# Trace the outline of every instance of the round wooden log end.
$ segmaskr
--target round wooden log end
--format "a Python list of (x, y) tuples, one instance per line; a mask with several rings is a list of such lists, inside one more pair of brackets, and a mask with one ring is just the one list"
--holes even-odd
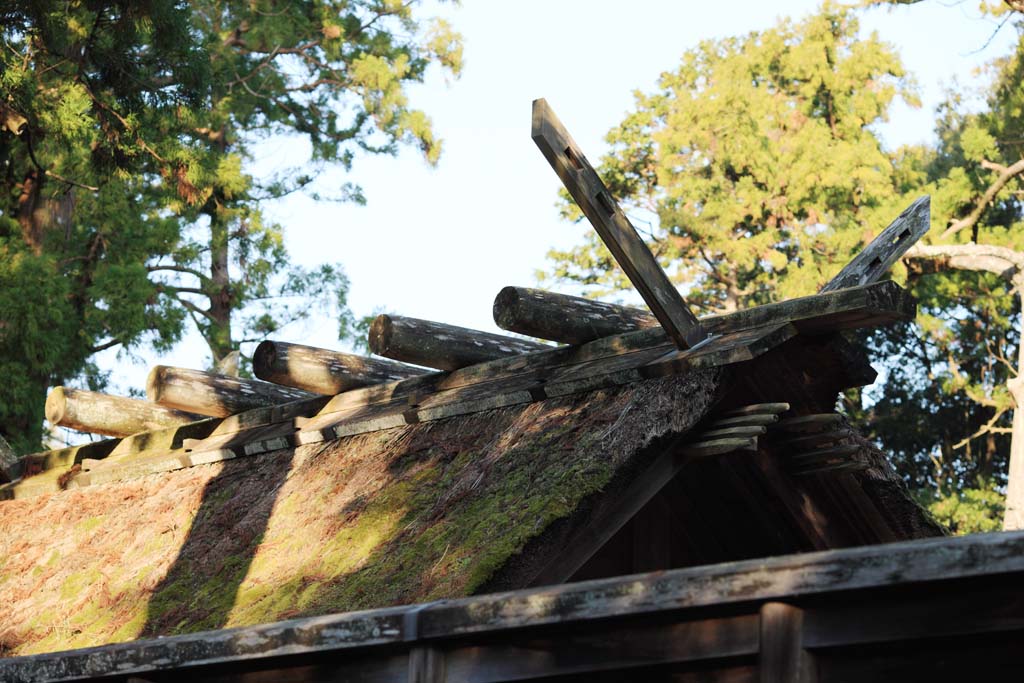
[(164, 377), (168, 366), (158, 365), (153, 367), (147, 377), (146, 386), (146, 395), (148, 400), (159, 404), (161, 394), (161, 389), (164, 382)]
[(492, 313), (495, 324), (502, 329), (511, 329), (515, 324), (517, 316), (516, 313), (517, 305), (520, 300), (520, 295), (519, 288), (512, 286), (506, 286), (499, 292), (495, 298), (492, 309)]
[(368, 335), (368, 343), (372, 352), (378, 355), (385, 355), (390, 347), (392, 330), (392, 321), (390, 316), (386, 314), (381, 314), (376, 317), (370, 327)]
[(45, 416), (48, 422), (52, 425), (59, 425), (66, 413), (67, 402), (65, 388), (61, 386), (53, 388), (47, 397), (45, 404)]
[(258, 345), (253, 356), (253, 369), (254, 373), (258, 378), (270, 381), (271, 369), (275, 363), (278, 355), (276, 344), (273, 340), (265, 340)]

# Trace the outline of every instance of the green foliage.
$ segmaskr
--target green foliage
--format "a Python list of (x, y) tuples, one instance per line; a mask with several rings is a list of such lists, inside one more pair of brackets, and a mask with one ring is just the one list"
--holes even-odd
[[(1024, 189), (1019, 173), (998, 186), (1007, 169), (1021, 158), (1024, 133), (1024, 35), (1012, 54), (989, 65), (990, 84), (982, 92), (986, 106), (970, 105), (968, 96), (954, 91), (940, 109), (937, 127), (939, 144), (933, 149), (904, 150), (900, 171), (913, 181), (900, 188), (905, 200), (924, 193), (932, 194), (932, 229), (923, 241), (940, 252), (934, 257), (912, 259), (909, 285), (919, 301), (919, 317), (911, 331), (880, 330), (873, 341), (886, 363), (889, 380), (879, 390), (869, 416), (877, 437), (889, 447), (910, 484), (956, 491), (980, 480), (1005, 484), (1014, 404), (1007, 383), (1018, 374), (1021, 319), (1017, 258), (1024, 262), (1024, 210), (1019, 199)], [(1008, 250), (1011, 260), (979, 256), (988, 246)], [(943, 248), (969, 250), (956, 259), (941, 254)]]
[[(846, 396), (846, 409), (881, 441), (911, 488), (967, 492), (977, 480), (1004, 485), (1014, 403), (1007, 384), (1019, 371), (1021, 266), (1024, 261), (1024, 215), (1022, 173), (1004, 177), (1021, 155), (1024, 132), (1024, 36), (1013, 54), (992, 64), (983, 108), (968, 93), (953, 92), (937, 113), (938, 144), (886, 151), (873, 131), (897, 97), (916, 104), (912, 84), (893, 50), (873, 36), (858, 41), (855, 10), (826, 3), (816, 16), (740, 37), (706, 42), (685, 54), (679, 67), (662, 75), (657, 92), (636, 95), (636, 108), (606, 137), (612, 148), (598, 169), (614, 194), (621, 199), (690, 303), (703, 312), (725, 311), (814, 292), (903, 208), (922, 194), (931, 194), (933, 228), (924, 241), (931, 246), (998, 247), (1017, 255), (1017, 264), (998, 258), (915, 257), (893, 269), (894, 279), (905, 280), (920, 303), (916, 323), (861, 336), (885, 370), (885, 384)], [(570, 252), (552, 252), (551, 276), (586, 286), (597, 295), (631, 286), (594, 235)], [(1021, 16), (990, 5), (987, 10), (1023, 25)], [(563, 214), (577, 220), (581, 215), (563, 193)]]
[(919, 493), (918, 500), (934, 517), (956, 535), (1001, 531), (1005, 502), (1005, 495), (992, 480), (978, 480), (975, 487), (965, 488), (954, 491), (943, 491), (927, 490)]
[[(338, 264), (306, 269), (291, 267), (281, 226), (264, 221), (260, 202), (311, 186), (314, 175), (286, 168), (277, 178), (254, 178), (246, 172), (253, 143), (272, 135), (309, 140), (313, 162), (351, 168), (357, 154), (394, 153), (402, 143), (418, 146), (429, 163), (436, 163), (442, 148), (426, 115), (409, 104), (405, 87), (422, 80), (431, 64), (457, 75), (461, 62), (461, 39), (446, 23), (419, 17), (417, 3), (388, 0), (253, 2), (238, 0), (143, 0), (139, 2), (28, 2), (16, 0), (0, 8), (0, 283), (0, 362), (11, 381), (0, 387), (0, 432), (23, 450), (39, 447), (43, 398), (49, 384), (78, 381), (97, 387), (103, 382), (88, 359), (101, 348), (172, 347), (190, 320), (208, 342), (214, 363), (246, 341), (255, 341), (319, 310), (337, 314), (342, 335), (355, 323), (345, 304), (348, 282)], [(362, 201), (359, 186), (347, 181), (337, 192), (337, 199)]]
[[(657, 93), (636, 95), (636, 110), (606, 137), (612, 148), (598, 169), (614, 194), (640, 216), (656, 218), (649, 235), (654, 250), (676, 280), (688, 288), (687, 299), (703, 311), (719, 311), (815, 292), (893, 210), (893, 164), (869, 126), (883, 120), (896, 97), (914, 101), (912, 89), (893, 50), (875, 38), (857, 40), (857, 20), (849, 10), (829, 4), (819, 13), (799, 23), (784, 21), (771, 29), (736, 38), (705, 42), (685, 54), (680, 67), (662, 75)], [(595, 238), (569, 252), (552, 252), (554, 277), (614, 289), (629, 286)]]

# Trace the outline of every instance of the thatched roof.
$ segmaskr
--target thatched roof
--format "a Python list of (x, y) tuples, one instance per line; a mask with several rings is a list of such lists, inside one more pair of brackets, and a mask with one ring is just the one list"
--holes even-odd
[(832, 427), (846, 445), (839, 470), (803, 474), (785, 431), (770, 432), (751, 450), (694, 459), (691, 444), (744, 404), (771, 401), (799, 416), (831, 409), (838, 388), (866, 382), (874, 376), (856, 349), (805, 318), (725, 334), (699, 350), (675, 352), (652, 331), (486, 364), (317, 399), (25, 459), (21, 466), (39, 471), (1, 488), (12, 500), (0, 502), (0, 592), (11, 598), (0, 616), (0, 642), (6, 653), (24, 654), (443, 598), (657, 568), (889, 541), (941, 533), (910, 500), (880, 453), (855, 434)]
[(472, 594), (504, 571), (524, 586), (545, 556), (509, 569), (504, 565), (557, 524), (566, 525), (585, 508), (583, 504), (650, 459), (648, 445), (667, 434), (686, 433), (713, 405), (721, 372), (709, 371), (646, 381), (624, 387), (486, 411), (464, 417), (399, 427), (237, 459), (0, 504), (0, 591), (8, 598), (0, 617), (0, 635), (7, 652), (28, 653), (162, 635)]

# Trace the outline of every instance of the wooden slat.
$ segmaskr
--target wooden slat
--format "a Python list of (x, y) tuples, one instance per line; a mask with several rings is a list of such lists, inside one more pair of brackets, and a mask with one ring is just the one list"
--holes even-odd
[(749, 425), (745, 426), (729, 427), (717, 429), (711, 429), (700, 433), (699, 437), (703, 440), (714, 438), (735, 437), (748, 437), (757, 436), (767, 433), (767, 427), (759, 425)]
[(719, 419), (712, 423), (710, 428), (715, 429), (719, 429), (752, 426), (770, 426), (779, 421), (778, 415), (772, 414), (754, 414), (750, 415), (743, 415)]
[(930, 229), (930, 196), (921, 196), (906, 209), (834, 277), (819, 291), (823, 293), (871, 283), (880, 280), (900, 257)]
[(671, 339), (681, 348), (689, 348), (703, 341), (708, 336), (673, 284), (654, 258), (582, 152), (543, 98), (533, 102), (532, 137), (565, 186)]
[(686, 444), (682, 449), (685, 454), (691, 457), (705, 457), (724, 454), (742, 450), (757, 451), (757, 438), (720, 438)]
[(833, 430), (844, 424), (844, 418), (838, 413), (822, 413), (791, 418), (778, 423), (775, 428), (785, 432), (798, 433), (814, 433)]

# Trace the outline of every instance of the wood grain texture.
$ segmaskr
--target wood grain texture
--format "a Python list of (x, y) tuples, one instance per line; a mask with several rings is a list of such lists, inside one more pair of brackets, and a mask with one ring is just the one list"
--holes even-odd
[[(725, 314), (700, 317), (700, 323), (708, 332), (722, 333), (786, 322), (794, 323), (801, 332), (816, 334), (883, 325), (913, 319), (916, 313), (915, 300), (894, 282), (886, 281), (792, 299)], [(631, 307), (593, 301), (567, 295), (516, 287), (505, 287), (494, 302), (495, 323), (503, 329), (562, 343), (577, 344), (612, 335), (653, 328), (658, 321), (647, 311)]]
[(333, 395), (359, 387), (399, 380), (425, 374), (428, 370), (389, 360), (373, 358), (286, 342), (267, 340), (258, 345), (253, 357), (253, 370), (256, 377), (262, 380), (323, 395)]
[(495, 298), (493, 305), (493, 318), (498, 327), (524, 335), (570, 344), (579, 344), (633, 330), (657, 327), (659, 322), (648, 310), (603, 302), (538, 289), (508, 286), (502, 289)]
[(782, 602), (767, 602), (761, 606), (760, 647), (758, 666), (760, 683), (812, 683), (817, 680), (817, 673), (813, 658), (804, 648), (802, 640), (804, 613), (800, 608)]
[(419, 319), (393, 315), (381, 314), (373, 321), (369, 334), (369, 346), (373, 353), (388, 358), (416, 365), (450, 371), (497, 359), (552, 349), (549, 345), (531, 341)]
[(149, 401), (63, 387), (55, 387), (50, 392), (45, 403), (45, 415), (51, 425), (57, 425), (83, 432), (112, 436), (125, 436), (141, 432), (179, 426), (202, 419), (203, 415), (168, 408)]
[(265, 382), (221, 375), (190, 369), (158, 365), (153, 368), (148, 376), (146, 389), (149, 400), (169, 408), (218, 417), (224, 417), (256, 408), (266, 407), (315, 397), (312, 393)]
[(922, 237), (930, 229), (930, 196), (921, 196), (905, 210), (819, 291), (823, 293), (876, 282), (884, 277), (894, 263)]
[(707, 334), (678, 291), (664, 272), (575, 142), (543, 98), (533, 102), (532, 138), (641, 296), (668, 335), (679, 348), (689, 348), (705, 340)]

